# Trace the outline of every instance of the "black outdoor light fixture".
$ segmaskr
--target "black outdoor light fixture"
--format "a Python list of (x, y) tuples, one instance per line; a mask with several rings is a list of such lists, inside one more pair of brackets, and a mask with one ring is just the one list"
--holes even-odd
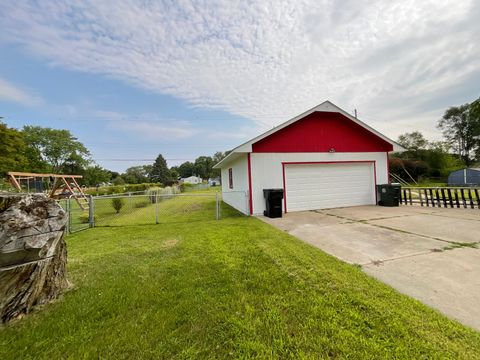
[(335, 153), (335, 149), (334, 148), (330, 148), (329, 151), (329, 153)]

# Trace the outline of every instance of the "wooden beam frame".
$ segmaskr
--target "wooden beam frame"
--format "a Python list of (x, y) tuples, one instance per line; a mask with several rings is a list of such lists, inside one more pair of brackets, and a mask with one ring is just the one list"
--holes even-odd
[(83, 178), (83, 176), (81, 175), (69, 175), (63, 174), (43, 173), (37, 173), (17, 172), (8, 172), (8, 176), (9, 175), (13, 177), (18, 176), (41, 177), (46, 177), (61, 178), (65, 177), (72, 178)]
[[(20, 182), (22, 179), (49, 178), (53, 178), (53, 184), (48, 197), (56, 199), (62, 194), (57, 194), (57, 192), (63, 185), (63, 189), (66, 189), (77, 202), (82, 210), (88, 210), (88, 200), (86, 196), (83, 192), (76, 179), (83, 178), (83, 176), (79, 175), (56, 174), (50, 173), (38, 173), (16, 172), (8, 172), (10, 183), (20, 191), (22, 191)], [(72, 185), (69, 183), (71, 181)]]

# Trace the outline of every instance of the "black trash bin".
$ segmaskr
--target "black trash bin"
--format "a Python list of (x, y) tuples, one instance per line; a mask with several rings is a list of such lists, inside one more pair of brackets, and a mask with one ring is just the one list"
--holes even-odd
[(398, 207), (399, 205), (401, 194), (401, 188), (400, 184), (394, 183), (390, 184), (385, 184), (377, 185), (377, 195), (378, 205), (382, 206), (391, 207)]
[(271, 218), (275, 218), (282, 217), (282, 207), (283, 193), (283, 189), (263, 189), (266, 206), (266, 210), (264, 211), (264, 215)]

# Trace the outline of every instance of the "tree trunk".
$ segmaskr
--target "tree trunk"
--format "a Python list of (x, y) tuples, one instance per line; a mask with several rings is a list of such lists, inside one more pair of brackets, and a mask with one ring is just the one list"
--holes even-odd
[(0, 195), (0, 318), (2, 323), (22, 316), (30, 311), (36, 305), (44, 304), (57, 298), (65, 288), (69, 286), (66, 276), (67, 248), (64, 239), (65, 228), (67, 221), (67, 216), (64, 210), (53, 200), (39, 194), (17, 194), (13, 195)]

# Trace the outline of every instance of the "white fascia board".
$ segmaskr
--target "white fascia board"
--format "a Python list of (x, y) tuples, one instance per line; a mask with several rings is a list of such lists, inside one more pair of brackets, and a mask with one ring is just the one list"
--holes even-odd
[(252, 152), (252, 145), (257, 142), (286, 127), (299, 120), (317, 111), (326, 112), (338, 112), (346, 117), (379, 137), (393, 146), (393, 152), (402, 152), (407, 150), (400, 145), (353, 116), (337, 106), (328, 100), (320, 104), (285, 122), (258, 136), (240, 145), (232, 150), (230, 154), (217, 164), (213, 168), (221, 168), (226, 164), (235, 158), (233, 154), (240, 153), (247, 153)]
[(246, 153), (248, 152), (242, 152), (235, 150), (239, 148), (237, 148), (231, 151), (226, 157), (212, 167), (215, 169), (221, 169), (228, 165), (230, 163)]

